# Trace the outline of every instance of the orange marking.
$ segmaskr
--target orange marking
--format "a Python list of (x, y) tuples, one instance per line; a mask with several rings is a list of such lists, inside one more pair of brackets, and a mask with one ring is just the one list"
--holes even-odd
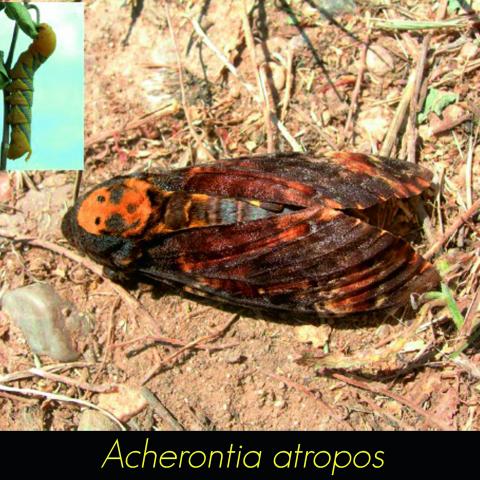
[[(125, 237), (133, 236), (142, 233), (152, 213), (152, 206), (149, 198), (147, 194), (148, 190), (152, 187), (150, 183), (135, 178), (131, 178), (106, 187), (100, 187), (91, 192), (83, 201), (78, 211), (77, 217), (77, 221), (80, 227), (86, 231), (94, 235), (101, 235), (110, 232)], [(108, 228), (108, 220), (115, 215), (119, 215), (125, 226), (125, 229), (121, 233), (113, 232)], [(112, 202), (111, 197), (111, 189), (123, 187), (121, 197), (118, 203)]]

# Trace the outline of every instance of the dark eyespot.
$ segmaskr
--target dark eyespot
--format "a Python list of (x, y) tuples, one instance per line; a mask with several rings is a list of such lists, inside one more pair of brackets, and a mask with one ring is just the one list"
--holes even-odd
[(103, 203), (105, 201), (105, 197), (103, 195), (99, 195), (97, 198), (97, 201), (101, 203)]
[(97, 225), (99, 225), (101, 221), (100, 217), (96, 217), (95, 220), (95, 225), (99, 226)]
[(134, 213), (137, 209), (137, 205), (133, 204), (131, 204), (131, 203), (127, 205), (127, 212), (130, 213)]

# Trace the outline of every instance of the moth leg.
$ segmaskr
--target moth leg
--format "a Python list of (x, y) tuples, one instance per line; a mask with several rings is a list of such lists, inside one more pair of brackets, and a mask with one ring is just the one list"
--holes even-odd
[(131, 241), (126, 241), (119, 250), (115, 251), (111, 256), (112, 261), (115, 266), (122, 270), (128, 270), (131, 265), (134, 265), (137, 260), (141, 258), (142, 254), (141, 249), (137, 247), (135, 243)]
[(138, 285), (138, 280), (131, 275), (132, 272), (128, 271), (116, 270), (106, 266), (103, 266), (103, 276), (114, 282), (126, 287), (130, 288), (134, 288)]

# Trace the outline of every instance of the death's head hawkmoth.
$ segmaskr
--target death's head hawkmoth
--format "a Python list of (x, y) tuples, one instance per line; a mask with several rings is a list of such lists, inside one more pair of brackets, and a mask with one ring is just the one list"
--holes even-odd
[(21, 158), (26, 152), (28, 154), (27, 159), (30, 158), (32, 150), (30, 145), (33, 92), (33, 85), (34, 73), (39, 67), (53, 52), (56, 46), (56, 35), (50, 26), (46, 23), (38, 25), (38, 34), (27, 50), (20, 55), (10, 74), (12, 81), (6, 88), (7, 94), (7, 100), (10, 110), (6, 120), (12, 127), (9, 149), (6, 157), (13, 159)]
[(433, 266), (416, 253), (409, 243), (348, 213), (352, 209), (361, 210), (392, 198), (407, 198), (421, 193), (431, 183), (431, 173), (426, 169), (410, 163), (353, 153), (337, 152), (319, 158), (301, 154), (243, 157), (161, 173), (145, 173), (113, 178), (83, 195), (65, 215), (62, 225), (64, 236), (77, 248), (105, 266), (105, 272), (147, 276), (174, 286), (182, 285), (186, 291), (234, 304), (267, 309), (279, 309), (318, 314), (322, 316), (340, 316), (407, 304), (411, 294), (431, 290), (440, 280)]

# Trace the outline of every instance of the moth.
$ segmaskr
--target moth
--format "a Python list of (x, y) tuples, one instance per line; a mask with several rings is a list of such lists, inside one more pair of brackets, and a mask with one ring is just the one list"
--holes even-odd
[(414, 251), (409, 243), (348, 213), (394, 198), (402, 199), (417, 195), (430, 185), (432, 176), (427, 169), (411, 163), (348, 152), (334, 152), (317, 158), (304, 154), (283, 154), (243, 157), (159, 173), (141, 173), (113, 178), (97, 186), (81, 197), (63, 218), (62, 231), (70, 243), (104, 266), (106, 274), (133, 276), (144, 275), (173, 286), (182, 286), (186, 291), (232, 304), (263, 309), (276, 309), (317, 314), (321, 316), (342, 316), (408, 304), (411, 294), (420, 294), (435, 287), (440, 278), (433, 266)]
[(14, 67), (10, 72), (10, 76), (13, 81), (5, 88), (8, 94), (6, 98), (9, 108), (9, 112), (7, 116), (7, 121), (12, 127), (9, 149), (6, 156), (11, 159), (17, 159), (28, 153), (27, 160), (30, 158), (32, 150), (30, 145), (33, 93), (34, 88), (33, 86), (34, 74), (36, 71), (54, 51), (56, 47), (56, 35), (52, 28), (47, 24), (43, 23), (38, 26), (38, 35), (25, 52), (20, 55)]

